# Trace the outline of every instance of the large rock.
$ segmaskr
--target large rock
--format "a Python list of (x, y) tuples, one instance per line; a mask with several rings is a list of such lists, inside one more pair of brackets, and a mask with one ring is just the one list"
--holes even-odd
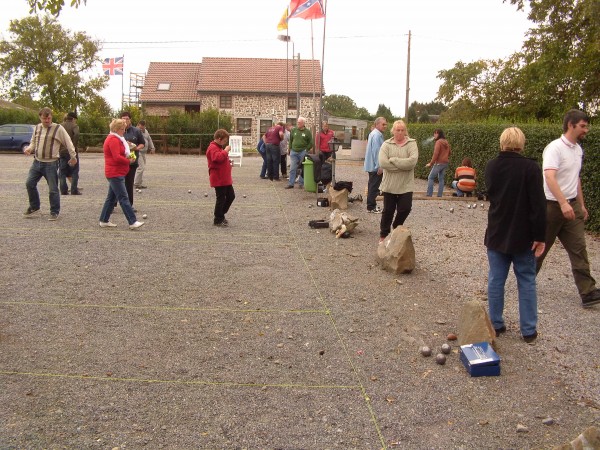
[(410, 231), (407, 227), (399, 226), (393, 230), (391, 234), (378, 246), (377, 253), (377, 259), (385, 270), (398, 274), (405, 273), (411, 273), (415, 267), (415, 252)]
[(600, 430), (593, 426), (592, 426), (587, 429), (574, 440), (569, 443), (559, 446), (555, 446), (552, 450), (595, 450), (600, 449)]
[(458, 341), (459, 345), (463, 345), (472, 344), (480, 342), (486, 342), (493, 344), (495, 340), (495, 331), (490, 320), (484, 303), (478, 300), (470, 300), (465, 303), (462, 308), (459, 321)]

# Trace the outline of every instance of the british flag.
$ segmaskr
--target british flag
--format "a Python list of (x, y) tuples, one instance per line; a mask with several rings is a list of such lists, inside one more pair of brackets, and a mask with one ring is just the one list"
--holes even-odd
[(289, 19), (297, 18), (308, 19), (316, 19), (325, 17), (324, 9), (323, 7), (322, 0), (291, 0), (290, 5), (290, 11)]
[(123, 75), (124, 57), (117, 57), (115, 58), (106, 58), (103, 60), (102, 67), (104, 74), (109, 76), (118, 75)]

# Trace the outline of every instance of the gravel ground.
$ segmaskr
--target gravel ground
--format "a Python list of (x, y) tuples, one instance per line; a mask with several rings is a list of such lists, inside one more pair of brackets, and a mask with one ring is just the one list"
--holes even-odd
[[(81, 197), (63, 196), (60, 221), (50, 223), (46, 182), (40, 181), (43, 217), (22, 219), (28, 201), (24, 185), (31, 160), (21, 155), (3, 154), (0, 197), (5, 206), (0, 225), (0, 449), (50, 448), (174, 448), (372, 449), (387, 448), (449, 449), (548, 448), (570, 441), (591, 425), (600, 426), (599, 308), (581, 309), (564, 249), (554, 247), (539, 277), (539, 339), (531, 346), (520, 339), (514, 276), (507, 282), (507, 333), (497, 341), (503, 369), (500, 377), (469, 378), (454, 349), (443, 367), (417, 353), (422, 342), (438, 350), (449, 332), (457, 332), (461, 305), (470, 298), (486, 299), (487, 262), (483, 244), (487, 206), (467, 209), (466, 201), (416, 200), (406, 224), (412, 230), (418, 265), (413, 274), (397, 276), (383, 271), (375, 261), (380, 216), (366, 213), (365, 203), (351, 203), (348, 212), (361, 220), (352, 239), (336, 239), (329, 231), (308, 228), (308, 220), (328, 218), (329, 210), (316, 206), (316, 195), (298, 189), (284, 190), (285, 183), (258, 179), (260, 160), (248, 157), (234, 172), (235, 201), (228, 216), (229, 228), (212, 227), (214, 191), (209, 188), (204, 157), (150, 155), (144, 182), (150, 187), (134, 197), (138, 215), (148, 214), (144, 228), (130, 232), (120, 211), (112, 215), (117, 229), (99, 229), (98, 218), (107, 188), (101, 154), (82, 154)], [(363, 192), (367, 180), (360, 163), (340, 159), (335, 178), (354, 182), (356, 192)], [(600, 239), (588, 235), (588, 250), (594, 273), (600, 271)]]

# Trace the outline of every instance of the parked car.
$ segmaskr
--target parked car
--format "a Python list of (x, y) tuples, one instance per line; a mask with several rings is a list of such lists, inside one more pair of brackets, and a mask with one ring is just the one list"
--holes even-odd
[(22, 151), (30, 144), (35, 126), (27, 124), (7, 124), (3, 125), (0, 125), (0, 150), (15, 150)]

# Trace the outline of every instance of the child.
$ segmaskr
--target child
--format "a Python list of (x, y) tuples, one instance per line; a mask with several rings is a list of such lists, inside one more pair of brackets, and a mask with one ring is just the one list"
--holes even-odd
[(228, 211), (235, 198), (235, 193), (232, 184), (232, 168), (229, 157), (230, 146), (225, 146), (228, 141), (229, 133), (223, 129), (218, 129), (214, 134), (214, 140), (210, 143), (206, 153), (207, 162), (209, 170), (210, 187), (214, 187), (216, 194), (216, 202), (214, 212), (214, 225), (224, 227), (228, 225), (225, 215)]
[(453, 194), (453, 196), (463, 197), (466, 193), (468, 197), (475, 190), (476, 184), (476, 171), (473, 169), (471, 160), (468, 158), (464, 158), (461, 166), (456, 169), (453, 182), (452, 183), (452, 188), (456, 189), (456, 193)]

